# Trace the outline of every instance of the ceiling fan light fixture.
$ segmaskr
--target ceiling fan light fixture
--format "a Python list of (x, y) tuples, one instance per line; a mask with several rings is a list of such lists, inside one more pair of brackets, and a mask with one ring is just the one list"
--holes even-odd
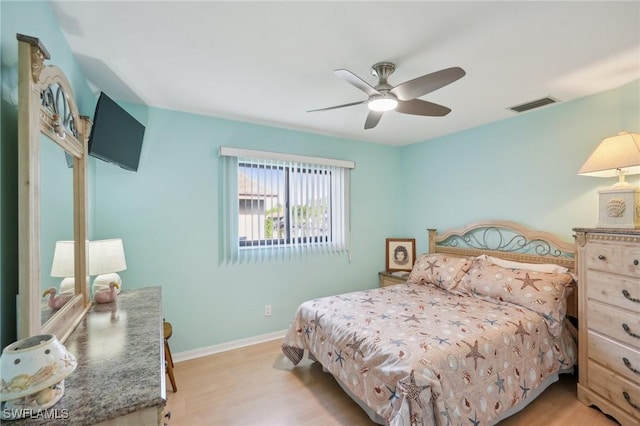
[(397, 100), (393, 95), (389, 94), (385, 94), (383, 95), (378, 95), (371, 97), (368, 103), (368, 108), (373, 111), (383, 112), (392, 110), (396, 108), (398, 104)]
[(390, 85), (387, 80), (390, 74), (394, 73), (395, 65), (389, 62), (380, 62), (373, 65), (371, 73), (378, 78), (378, 84), (373, 86), (346, 69), (338, 69), (334, 70), (335, 75), (360, 90), (367, 94), (368, 98), (360, 101), (324, 108), (312, 110), (308, 112), (332, 110), (367, 103), (369, 111), (364, 126), (364, 130), (376, 127), (384, 112), (395, 110), (400, 113), (420, 116), (441, 117), (451, 112), (450, 108), (423, 100), (418, 98), (452, 83), (465, 75), (465, 71), (459, 67), (453, 67), (426, 74), (395, 86)]

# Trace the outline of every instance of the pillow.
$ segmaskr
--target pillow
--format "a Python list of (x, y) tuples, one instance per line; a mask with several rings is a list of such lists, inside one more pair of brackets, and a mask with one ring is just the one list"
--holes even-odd
[(483, 259), (475, 259), (469, 271), (461, 280), (460, 289), (481, 297), (486, 297), (501, 301), (513, 303), (538, 313), (543, 317), (551, 334), (555, 337), (559, 337), (562, 331), (562, 325), (566, 312), (566, 297), (572, 292), (573, 279), (572, 275), (567, 273), (548, 273), (519, 269), (512, 269), (493, 264)]
[(548, 273), (566, 273), (570, 270), (567, 268), (559, 265), (553, 264), (544, 264), (526, 263), (502, 259), (486, 255), (483, 255), (478, 257), (487, 260), (489, 263), (511, 269), (520, 269)]
[(467, 258), (463, 258), (451, 257), (445, 254), (423, 254), (418, 257), (415, 262), (412, 270), (407, 280), (409, 283), (426, 284), (434, 285), (445, 290), (451, 291), (457, 287), (463, 277), (472, 265), (471, 259)]

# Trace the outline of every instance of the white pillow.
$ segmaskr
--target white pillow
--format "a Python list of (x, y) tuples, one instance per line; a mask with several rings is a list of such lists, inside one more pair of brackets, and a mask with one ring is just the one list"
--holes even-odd
[(495, 265), (510, 269), (514, 269), (527, 270), (546, 273), (567, 273), (570, 269), (554, 264), (540, 264), (526, 263), (502, 259), (486, 255), (482, 255), (477, 258), (481, 258)]

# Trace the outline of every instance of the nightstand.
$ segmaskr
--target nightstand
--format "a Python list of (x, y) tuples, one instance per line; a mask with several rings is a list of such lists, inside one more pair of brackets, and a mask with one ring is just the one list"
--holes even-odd
[(391, 272), (383, 271), (378, 273), (379, 277), (379, 287), (385, 287), (405, 283), (408, 277), (409, 273), (407, 272), (406, 276), (401, 276), (393, 275)]

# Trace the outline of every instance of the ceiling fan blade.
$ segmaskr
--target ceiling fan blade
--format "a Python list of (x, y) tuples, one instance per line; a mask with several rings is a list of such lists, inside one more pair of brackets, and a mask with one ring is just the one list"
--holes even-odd
[(335, 75), (353, 85), (366, 93), (370, 96), (377, 95), (381, 95), (376, 89), (360, 78), (351, 72), (345, 69), (339, 69), (334, 71)]
[(312, 110), (306, 111), (307, 112), (313, 112), (329, 110), (335, 109), (352, 106), (364, 103), (368, 101), (369, 100), (365, 100), (361, 101), (345, 104), (330, 107)]
[(424, 116), (444, 116), (451, 112), (450, 108), (437, 104), (418, 99), (415, 99), (407, 101), (398, 101), (398, 104), (395, 110), (398, 112), (408, 114)]
[(463, 77), (466, 73), (461, 67), (454, 67), (445, 69), (432, 73), (424, 75), (400, 84), (389, 91), (400, 100), (408, 101), (417, 98), (447, 85)]
[(384, 112), (380, 111), (369, 111), (369, 113), (367, 117), (365, 122), (364, 129), (369, 129), (373, 128), (377, 125), (381, 118)]

